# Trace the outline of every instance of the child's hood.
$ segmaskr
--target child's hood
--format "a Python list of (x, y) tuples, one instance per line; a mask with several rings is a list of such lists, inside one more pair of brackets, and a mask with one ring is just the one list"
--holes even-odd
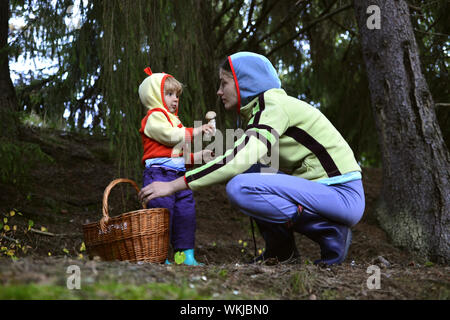
[(237, 111), (240, 112), (241, 105), (244, 106), (253, 99), (257, 95), (270, 89), (281, 87), (281, 83), (276, 71), (272, 64), (265, 56), (250, 52), (239, 52), (228, 57), (228, 58), (238, 93), (238, 104)]
[[(145, 107), (149, 109), (158, 108), (162, 108), (162, 107), (170, 113), (168, 108), (164, 99), (164, 88), (165, 82), (168, 77), (173, 77), (169, 74), (163, 73), (152, 73), (150, 68), (146, 68), (145, 72), (149, 75), (141, 84), (138, 91), (141, 102)], [(174, 114), (177, 115), (178, 111), (178, 107)]]

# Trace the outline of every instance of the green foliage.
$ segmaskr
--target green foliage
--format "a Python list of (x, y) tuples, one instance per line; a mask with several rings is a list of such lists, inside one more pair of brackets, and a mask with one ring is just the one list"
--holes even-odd
[(8, 139), (0, 137), (0, 181), (1, 183), (17, 185), (24, 185), (32, 167), (36, 166), (36, 164), (42, 161), (54, 161), (51, 157), (44, 153), (37, 144), (24, 142), (12, 142)]

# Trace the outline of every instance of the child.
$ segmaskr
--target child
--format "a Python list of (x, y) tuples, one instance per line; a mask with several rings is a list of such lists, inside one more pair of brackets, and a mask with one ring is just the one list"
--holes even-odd
[[(171, 181), (183, 176), (186, 170), (185, 156), (189, 157), (190, 165), (210, 156), (210, 150), (204, 150), (194, 154), (183, 155), (181, 150), (174, 148), (178, 145), (192, 141), (193, 136), (203, 133), (213, 132), (211, 126), (207, 124), (196, 128), (185, 128), (177, 117), (179, 98), (182, 92), (182, 84), (169, 74), (161, 73), (152, 73), (149, 67), (144, 70), (149, 76), (142, 83), (139, 88), (139, 94), (142, 104), (149, 110), (141, 123), (140, 133), (143, 141), (143, 156), (142, 161), (145, 166), (143, 177), (143, 187), (155, 181)], [(170, 212), (170, 236), (172, 246), (175, 252), (184, 252), (185, 256), (184, 265), (199, 265), (194, 256), (194, 248), (196, 224), (195, 211), (195, 203), (192, 190), (184, 190), (169, 196), (152, 200), (147, 203), (147, 207), (167, 208)], [(170, 263), (166, 258), (166, 264)]]

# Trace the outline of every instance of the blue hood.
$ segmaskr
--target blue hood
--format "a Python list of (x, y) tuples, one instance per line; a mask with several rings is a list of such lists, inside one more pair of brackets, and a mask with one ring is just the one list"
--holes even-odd
[(244, 106), (259, 94), (273, 88), (280, 88), (281, 84), (276, 71), (272, 64), (265, 56), (250, 52), (239, 52), (228, 57), (238, 92), (238, 106), (237, 111), (240, 112), (241, 105)]

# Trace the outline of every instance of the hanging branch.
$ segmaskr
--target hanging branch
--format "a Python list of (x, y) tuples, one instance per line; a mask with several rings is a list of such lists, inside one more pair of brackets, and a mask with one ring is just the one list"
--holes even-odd
[[(271, 6), (267, 9), (267, 0), (265, 0), (262, 5), (261, 14), (256, 21), (251, 27), (248, 31), (247, 28), (242, 31), (237, 41), (232, 44), (227, 51), (228, 52), (232, 52), (236, 50), (246, 36), (253, 32), (255, 33), (255, 31), (259, 26), (265, 19), (275, 6), (278, 3), (274, 2), (273, 2)], [(250, 23), (250, 21), (248, 21), (248, 26)]]
[(330, 16), (330, 21), (337, 26), (345, 31), (349, 32), (352, 37), (358, 36), (357, 35), (357, 33), (353, 30), (350, 28), (348, 28), (343, 25), (335, 20), (331, 17)]
[(242, 0), (237, 3), (236, 3), (234, 7), (235, 11), (230, 19), (226, 25), (221, 29), (220, 29), (218, 33), (219, 35), (217, 38), (220, 43), (220, 40), (224, 38), (226, 33), (227, 33), (232, 26), (235, 21), (235, 20), (239, 15), (239, 10), (242, 5), (244, 1), (245, 0)]
[(244, 30), (248, 30), (247, 29), (250, 25), (252, 19), (255, 6), (255, 0), (252, 0), (247, 17), (247, 23), (244, 29)]
[(450, 35), (448, 34), (438, 33), (422, 31), (422, 30), (415, 28), (414, 27), (414, 31), (417, 32), (424, 34), (426, 34), (436, 36), (450, 37)]
[[(86, 110), (92, 111), (92, 108), (86, 108), (86, 100), (90, 99), (95, 96), (96, 96), (100, 93), (100, 89), (99, 84), (101, 83), (100, 76), (99, 76), (95, 82), (93, 86), (88, 87), (84, 92), (84, 94), (81, 98), (76, 100), (74, 109), (75, 111), (80, 110), (82, 114), (83, 112), (84, 111), (88, 111)], [(82, 121), (81, 125), (83, 125), (85, 121)]]
[(234, 4), (232, 3), (228, 3), (228, 1), (224, 1), (221, 10), (214, 19), (212, 25), (214, 28), (220, 25), (220, 22), (223, 16), (232, 8)]
[(289, 44), (299, 36), (315, 26), (319, 23), (335, 15), (352, 7), (354, 5), (350, 4), (346, 6), (345, 6), (325, 15), (321, 14), (318, 19), (314, 20), (310, 24), (298, 31), (295, 35), (291, 37), (286, 41), (280, 45), (272, 49), (266, 56), (270, 56), (275, 52), (279, 50)]
[(286, 15), (286, 16), (276, 28), (261, 38), (256, 42), (256, 45), (258, 45), (265, 40), (271, 36), (279, 31), (283, 26), (301, 13), (306, 7), (306, 5), (310, 2), (308, 1), (298, 1), (296, 4), (297, 7), (300, 3), (304, 5), (292, 14), (293, 13)]
[(36, 89), (40, 89), (46, 85), (48, 83), (53, 81), (57, 79), (60, 75), (65, 73), (65, 71), (63, 71), (43, 79), (36, 80), (32, 81), (29, 85), (24, 86), (24, 90), (23, 91), (29, 94), (32, 91)]
[(342, 61), (345, 61), (347, 58), (347, 56), (350, 50), (353, 40), (355, 37), (356, 36), (352, 35), (349, 42), (345, 52), (343, 56)]

